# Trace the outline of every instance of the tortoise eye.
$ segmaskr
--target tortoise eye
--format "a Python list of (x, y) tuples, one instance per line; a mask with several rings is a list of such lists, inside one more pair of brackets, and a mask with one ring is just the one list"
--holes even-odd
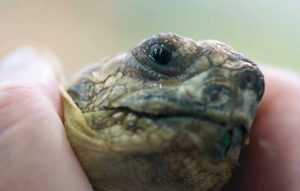
[(162, 44), (156, 44), (150, 47), (150, 51), (149, 55), (152, 60), (158, 64), (162, 65), (166, 65), (171, 61), (173, 54), (173, 50), (166, 46)]
[(139, 71), (143, 76), (153, 80), (158, 80), (170, 78), (183, 74), (187, 68), (194, 64), (196, 58), (198, 58), (200, 49), (197, 44), (192, 41), (168, 34), (166, 35), (158, 35), (150, 38), (144, 42), (135, 47), (131, 52), (135, 59)]

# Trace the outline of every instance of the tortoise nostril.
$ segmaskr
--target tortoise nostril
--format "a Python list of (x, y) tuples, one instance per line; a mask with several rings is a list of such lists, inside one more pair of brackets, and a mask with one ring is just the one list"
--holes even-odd
[(245, 78), (245, 83), (249, 84), (253, 83), (254, 79), (253, 75), (247, 75)]
[(245, 71), (241, 74), (240, 81), (240, 86), (243, 88), (253, 88), (251, 87), (255, 86), (255, 82), (257, 77), (256, 76), (254, 72), (250, 71)]
[(261, 72), (260, 71), (250, 70), (246, 70), (239, 74), (239, 86), (243, 89), (250, 89), (254, 90), (257, 95), (257, 101), (260, 101), (264, 92), (264, 78)]

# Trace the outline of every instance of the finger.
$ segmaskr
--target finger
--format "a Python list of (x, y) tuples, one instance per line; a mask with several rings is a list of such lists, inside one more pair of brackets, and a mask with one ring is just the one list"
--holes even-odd
[[(61, 114), (61, 108), (59, 103), (60, 99), (59, 91), (57, 91), (57, 80), (58, 76), (54, 74), (52, 70), (55, 66), (59, 65), (58, 61), (54, 55), (50, 52), (45, 50), (39, 52), (31, 47), (21, 47), (11, 53), (1, 60), (0, 69), (0, 82), (2, 87), (9, 86), (21, 86), (34, 89), (39, 91), (46, 95), (46, 97), (49, 97), (55, 108)], [(37, 55), (42, 54), (43, 55)]]
[(243, 153), (240, 164), (240, 167), (234, 175), (234, 179), (230, 190), (247, 191), (295, 191), (299, 190), (300, 184), (300, 138), (300, 104), (299, 100), (300, 96), (300, 78), (296, 74), (279, 69), (264, 68), (263, 73), (265, 74), (266, 86), (266, 91), (253, 126), (251, 131), (250, 144)]
[(11, 53), (0, 62), (0, 169), (0, 190), (45, 190), (92, 190), (90, 185), (75, 157), (66, 138), (63, 125), (59, 116), (61, 113), (59, 90), (59, 85), (54, 74), (49, 65), (53, 63), (54, 59), (50, 58), (48, 53), (38, 51), (31, 48), (26, 47), (17, 50)]

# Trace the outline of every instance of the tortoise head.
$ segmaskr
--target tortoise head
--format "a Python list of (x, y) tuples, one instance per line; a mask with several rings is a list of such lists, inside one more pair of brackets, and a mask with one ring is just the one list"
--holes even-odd
[(181, 168), (185, 169), (182, 176), (188, 175), (188, 165), (180, 162), (188, 159), (196, 163), (196, 178), (205, 169), (214, 170), (221, 173), (225, 172), (229, 176), (232, 166), (238, 158), (241, 148), (248, 136), (250, 128), (258, 106), (264, 92), (264, 81), (263, 76), (256, 64), (225, 44), (214, 40), (196, 41), (171, 33), (161, 33), (144, 40), (129, 52), (107, 60), (90, 68), (81, 74), (78, 79), (68, 92), (82, 112), (87, 122), (93, 131), (97, 132), (98, 139), (104, 140), (111, 152), (122, 154), (126, 158), (148, 158), (151, 154), (150, 160), (168, 161), (169, 170)]

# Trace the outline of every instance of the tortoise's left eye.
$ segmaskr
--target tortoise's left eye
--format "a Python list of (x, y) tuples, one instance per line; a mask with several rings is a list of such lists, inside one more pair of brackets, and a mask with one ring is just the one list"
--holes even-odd
[(151, 79), (165, 79), (177, 76), (183, 74), (187, 68), (194, 64), (195, 59), (199, 57), (199, 48), (196, 43), (181, 38), (176, 36), (164, 35), (159, 35), (151, 38), (140, 44), (132, 50), (132, 54), (137, 60), (137, 68), (141, 73), (144, 77), (148, 77)]
[(173, 54), (173, 50), (165, 45), (163, 44), (155, 44), (150, 47), (149, 55), (152, 60), (158, 64), (162, 65), (166, 65), (171, 61)]

